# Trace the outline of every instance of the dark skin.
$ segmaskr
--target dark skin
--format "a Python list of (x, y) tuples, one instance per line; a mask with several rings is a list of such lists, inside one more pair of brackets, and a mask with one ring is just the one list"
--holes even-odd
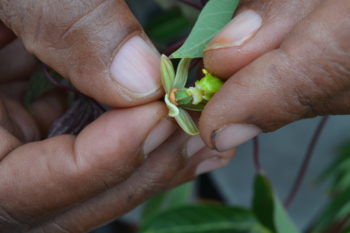
[[(191, 179), (197, 174), (224, 166), (232, 158), (233, 152), (226, 143), (225, 152), (218, 152), (204, 147), (197, 150), (187, 148), (189, 137), (177, 130), (168, 133), (170, 126), (157, 132), (151, 147), (144, 148), (152, 131), (167, 114), (165, 106), (156, 100), (163, 95), (160, 85), (158, 59), (152, 48), (151, 44), (123, 1), (119, 0), (60, 1), (0, 0), (0, 19), (8, 28), (0, 25), (0, 64), (13, 64), (1, 67), (0, 90), (0, 158), (0, 232), (86, 232), (125, 213), (156, 193)], [(235, 124), (254, 125), (262, 131), (272, 131), (301, 118), (327, 114), (349, 113), (349, 96), (350, 78), (349, 48), (350, 5), (348, 0), (284, 0), (243, 1), (238, 13), (248, 9), (260, 16), (255, 18), (261, 20), (261, 26), (242, 42), (233, 46), (206, 50), (204, 59), (206, 67), (214, 74), (228, 79), (223, 88), (208, 104), (200, 119), (201, 135), (208, 146), (212, 148), (217, 145), (214, 132), (226, 125)], [(47, 94), (34, 103), (34, 111), (32, 115), (25, 110), (20, 102), (29, 74), (35, 65), (35, 59), (24, 50), (19, 41), (10, 43), (14, 38), (14, 34), (22, 40), (26, 50), (68, 78), (83, 93), (113, 107), (125, 107), (129, 108), (109, 111), (87, 127), (77, 136), (64, 135), (41, 141), (49, 125), (65, 110), (60, 91), (55, 91)], [(141, 73), (126, 70), (130, 80), (117, 78), (120, 82), (111, 81), (115, 70), (120, 73), (119, 65), (128, 70), (128, 64), (113, 61), (114, 57), (121, 54), (132, 54), (128, 61), (140, 55), (148, 58), (136, 64), (145, 75), (150, 73), (153, 78), (144, 85), (132, 84), (138, 90), (153, 82), (147, 93), (142, 95), (127, 91), (124, 85)], [(231, 41), (225, 32), (217, 37), (217, 41)], [(198, 171), (199, 163), (210, 160), (205, 169)], [(135, 43), (142, 49), (134, 51)], [(24, 58), (19, 64), (18, 57)], [(128, 45), (126, 53), (122, 50)]]
[[(152, 92), (141, 95), (128, 91), (110, 77), (110, 68), (113, 58), (127, 42), (137, 35), (149, 43), (140, 26), (122, 1), (66, 1), (52, 2), (6, 1), (0, 0), (0, 19), (5, 23), (0, 26), (0, 158), (0, 232), (86, 232), (125, 213), (155, 194), (192, 179), (199, 173), (207, 172), (209, 168), (199, 169), (201, 163), (212, 158), (218, 158), (218, 166), (223, 166), (229, 162), (233, 155), (233, 151), (222, 153), (207, 148), (199, 137), (190, 137), (177, 128), (175, 123), (167, 119), (167, 110), (163, 103), (156, 101), (162, 94), (159, 73), (159, 63), (149, 62), (150, 58), (156, 59), (152, 49), (144, 49), (145, 45), (138, 38), (135, 42), (141, 44), (140, 54), (148, 58), (136, 65), (144, 67), (144, 72), (153, 74), (153, 83), (158, 87)], [(58, 89), (46, 94), (33, 103), (33, 112), (29, 114), (22, 104), (22, 100), (30, 74), (37, 64), (36, 57), (48, 64), (73, 82), (77, 89), (105, 104), (118, 108), (107, 112), (94, 122), (89, 125), (77, 136), (65, 135), (44, 139), (51, 123), (66, 110), (64, 95)], [(134, 78), (131, 69), (129, 79)], [(56, 11), (64, 7), (65, 11)], [(30, 55), (27, 50), (36, 56)]]

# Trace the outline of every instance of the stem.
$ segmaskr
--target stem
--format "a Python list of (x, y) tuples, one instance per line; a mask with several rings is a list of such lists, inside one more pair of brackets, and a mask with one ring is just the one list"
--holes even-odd
[(254, 164), (257, 175), (258, 174), (262, 173), (262, 169), (260, 159), (260, 155), (259, 142), (259, 138), (257, 137), (256, 136), (253, 140), (253, 152)]
[(295, 198), (299, 190), (304, 178), (315, 149), (316, 145), (329, 118), (330, 117), (326, 116), (321, 118), (321, 120), (317, 126), (317, 127), (308, 146), (302, 165), (299, 170), (298, 174), (294, 182), (287, 199), (286, 199), (285, 203), (285, 207), (288, 208)]
[(183, 3), (196, 9), (201, 10), (203, 7), (201, 3), (198, 3), (192, 0), (176, 0)]

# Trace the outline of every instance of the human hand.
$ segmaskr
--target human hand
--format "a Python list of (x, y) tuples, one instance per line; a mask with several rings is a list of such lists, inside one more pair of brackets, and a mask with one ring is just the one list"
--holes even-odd
[[(38, 1), (0, 0), (0, 17), (23, 41), (27, 49), (69, 79), (83, 93), (111, 106), (127, 106), (127, 109), (110, 110), (88, 126), (78, 136), (64, 135), (40, 141), (49, 126), (64, 110), (64, 101), (60, 92), (54, 91), (46, 94), (32, 104), (32, 114), (28, 113), (20, 102), (26, 87), (27, 78), (35, 63), (35, 59), (26, 52), (18, 39), (0, 50), (0, 146), (0, 232), (59, 232), (85, 232), (123, 214), (156, 193), (191, 179), (196, 175), (226, 164), (233, 155), (232, 151), (221, 153), (207, 149), (199, 137), (189, 137), (176, 128), (173, 122), (166, 119), (167, 112), (163, 104), (159, 102), (147, 103), (158, 98), (162, 95), (159, 85), (159, 56), (147, 39), (138, 24), (122, 1), (58, 1), (54, 2)], [(0, 48), (11, 41), (15, 36), (1, 24), (0, 29)], [(135, 108), (131, 106), (144, 104)], [(213, 160), (213, 156), (221, 158)]]
[(207, 105), (202, 114), (200, 121), (200, 128), (202, 136), (206, 143), (221, 152), (234, 147), (254, 137), (260, 133), (273, 131), (289, 123), (303, 118), (331, 114), (348, 114), (350, 110), (350, 42), (350, 2), (345, 0), (311, 0), (307, 1), (299, 0), (266, 0), (264, 1), (244, 1), (236, 17), (213, 40), (207, 48), (204, 59), (206, 67), (210, 72), (227, 79), (226, 83)]

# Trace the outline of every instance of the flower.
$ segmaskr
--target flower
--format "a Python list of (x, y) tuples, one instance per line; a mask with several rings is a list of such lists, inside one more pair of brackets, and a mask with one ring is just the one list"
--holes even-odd
[(187, 58), (181, 59), (178, 65), (176, 75), (171, 61), (166, 55), (162, 55), (160, 64), (163, 88), (164, 88), (166, 94), (164, 99), (168, 109), (169, 109), (169, 116), (175, 118), (179, 126), (189, 135), (199, 135), (199, 130), (189, 114), (186, 110), (198, 111), (202, 111), (205, 105), (220, 88), (223, 84), (222, 80), (212, 75), (204, 69), (203, 70), (204, 77), (196, 82), (194, 87), (185, 88), (188, 77), (188, 72), (191, 59)]

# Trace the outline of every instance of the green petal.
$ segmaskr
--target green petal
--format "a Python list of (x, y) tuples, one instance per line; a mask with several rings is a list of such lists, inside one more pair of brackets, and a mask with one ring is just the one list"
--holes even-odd
[(168, 99), (168, 94), (166, 94), (165, 97), (165, 99), (164, 99), (168, 109), (169, 109), (169, 111), (168, 115), (172, 117), (175, 117), (179, 115), (179, 108), (177, 106), (170, 102), (169, 97)]
[(181, 108), (178, 108), (179, 112), (179, 113), (175, 118), (180, 127), (188, 134), (194, 136), (199, 134), (199, 130), (196, 125), (193, 121), (191, 117), (186, 111)]
[(190, 64), (192, 59), (186, 58), (182, 59), (181, 59), (177, 68), (177, 70), (175, 80), (173, 84), (173, 88), (181, 89), (185, 87), (187, 81), (189, 69)]
[(175, 77), (175, 74), (172, 62), (171, 61), (167, 56), (163, 55), (161, 57), (160, 69), (161, 69), (162, 82), (165, 92), (168, 93), (170, 92), (173, 86), (174, 81)]

